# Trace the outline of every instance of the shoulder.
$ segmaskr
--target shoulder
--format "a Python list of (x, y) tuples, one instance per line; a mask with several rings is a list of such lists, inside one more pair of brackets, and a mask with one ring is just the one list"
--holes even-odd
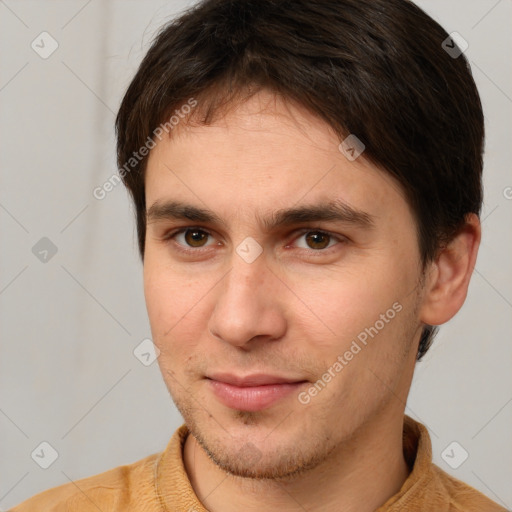
[(508, 512), (506, 508), (493, 501), (478, 490), (448, 474), (436, 465), (432, 463), (432, 466), (435, 478), (445, 491), (450, 500), (450, 512)]
[(153, 454), (131, 464), (117, 467), (97, 475), (66, 483), (39, 493), (11, 509), (9, 512), (31, 512), (38, 510), (49, 512), (84, 512), (101, 510), (107, 512), (134, 510), (144, 510), (139, 504), (151, 502), (154, 491), (154, 469), (160, 454)]

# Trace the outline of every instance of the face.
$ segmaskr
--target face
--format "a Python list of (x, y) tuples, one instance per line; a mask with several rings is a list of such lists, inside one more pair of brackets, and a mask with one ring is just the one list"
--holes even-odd
[[(260, 92), (209, 126), (182, 126), (157, 144), (149, 156), (145, 185), (148, 217), (144, 265), (145, 295), (154, 343), (160, 351), (159, 364), (168, 389), (194, 437), (219, 466), (235, 475), (262, 478), (285, 477), (319, 465), (367, 425), (393, 415), (402, 417), (421, 328), (417, 313), (422, 301), (420, 259), (414, 218), (399, 186), (388, 175), (360, 156), (351, 162), (338, 148), (339, 141), (326, 124), (302, 109)], [(338, 204), (340, 216), (313, 216), (314, 210), (304, 210), (301, 215), (283, 215), (286, 210), (322, 207)], [(170, 208), (170, 202), (190, 205), (189, 209)], [(194, 208), (206, 211), (211, 215), (193, 216)]]

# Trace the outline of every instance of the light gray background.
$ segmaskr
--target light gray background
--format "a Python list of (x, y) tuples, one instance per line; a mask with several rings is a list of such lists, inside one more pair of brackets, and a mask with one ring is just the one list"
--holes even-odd
[[(150, 334), (142, 287), (142, 268), (138, 258), (132, 208), (122, 184), (99, 202), (91, 193), (115, 172), (113, 120), (122, 96), (157, 28), (188, 4), (182, 1), (26, 1), (0, 0), (0, 97), (1, 113), (0, 156), (2, 185), (0, 189), (1, 268), (0, 273), (1, 338), (0, 357), (0, 507), (4, 510), (45, 489), (98, 473), (162, 450), (182, 420), (165, 389), (156, 362), (147, 368), (133, 356), (133, 349)], [(450, 32), (457, 31), (469, 42), (468, 55), (482, 99), (486, 117), (485, 196), (482, 245), (466, 303), (460, 313), (443, 328), (424, 361), (418, 364), (406, 412), (429, 427), (436, 464), (507, 507), (512, 507), (512, 387), (510, 382), (512, 283), (510, 263), (511, 247), (511, 159), (512, 82), (510, 72), (512, 0), (423, 0), (418, 3)], [(44, 440), (58, 450), (59, 458), (46, 470), (39, 468), (30, 454)], [(49, 32), (60, 46), (48, 59), (42, 59), (30, 46), (43, 30)], [(470, 454), (458, 470), (449, 467), (440, 454), (454, 440)], [(59, 251), (44, 264), (31, 251), (40, 238), (49, 237)]]

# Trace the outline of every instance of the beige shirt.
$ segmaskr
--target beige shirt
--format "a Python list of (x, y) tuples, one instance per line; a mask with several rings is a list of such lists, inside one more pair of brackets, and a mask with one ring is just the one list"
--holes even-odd
[[(131, 464), (118, 467), (103, 473), (53, 488), (36, 495), (14, 508), (9, 512), (116, 512), (208, 512), (196, 496), (186, 473), (183, 461), (183, 444), (189, 432), (186, 425), (182, 425), (173, 435), (165, 450), (161, 453), (152, 455)], [(495, 503), (472, 487), (452, 477), (432, 463), (432, 450), (430, 437), (425, 426), (404, 415), (404, 456), (412, 471), (399, 492), (386, 501), (376, 512), (507, 512), (505, 508)]]

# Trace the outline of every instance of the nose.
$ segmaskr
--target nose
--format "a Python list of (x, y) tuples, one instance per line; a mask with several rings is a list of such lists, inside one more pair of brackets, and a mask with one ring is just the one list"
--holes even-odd
[(268, 267), (263, 254), (251, 263), (247, 263), (234, 252), (231, 269), (218, 285), (214, 308), (208, 324), (209, 330), (212, 335), (224, 342), (237, 347), (249, 350), (254, 343), (280, 339), (286, 331), (286, 319), (282, 300), (286, 287), (277, 275)]

